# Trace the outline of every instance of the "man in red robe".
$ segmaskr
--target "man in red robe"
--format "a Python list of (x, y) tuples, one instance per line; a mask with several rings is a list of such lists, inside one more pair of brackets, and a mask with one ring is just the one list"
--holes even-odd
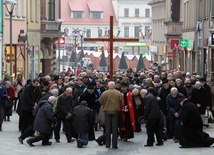
[(128, 91), (128, 84), (126, 83), (122, 83), (121, 86), (121, 92), (123, 93), (124, 105), (121, 110), (119, 120), (119, 124), (120, 136), (122, 140), (127, 141), (129, 139), (134, 138), (134, 132), (136, 128), (135, 123), (135, 116), (134, 111), (133, 100), (132, 93)]

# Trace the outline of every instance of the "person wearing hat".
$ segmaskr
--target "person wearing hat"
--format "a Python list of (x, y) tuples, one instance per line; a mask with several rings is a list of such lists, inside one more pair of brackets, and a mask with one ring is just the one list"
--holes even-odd
[(80, 95), (79, 102), (80, 104), (82, 101), (86, 101), (87, 102), (87, 106), (91, 109), (90, 121), (89, 128), (89, 132), (88, 139), (91, 140), (95, 140), (94, 124), (95, 122), (96, 107), (96, 103), (97, 97), (98, 96), (95, 91), (95, 85), (93, 83), (89, 83), (91, 84), (88, 84), (87, 88), (82, 91), (84, 92)]
[[(166, 99), (168, 95), (169, 93), (170, 95), (170, 91), (172, 87), (169, 82), (167, 78), (163, 78), (162, 81), (162, 86), (159, 91), (159, 93), (157, 97), (157, 99), (158, 99), (161, 110), (164, 116), (164, 131), (162, 132), (167, 132), (167, 136), (164, 137), (171, 138), (172, 138), (172, 132), (171, 134), (169, 123), (170, 125), (169, 121), (166, 116), (167, 116), (167, 112)], [(165, 135), (164, 133), (163, 135)]]
[(184, 87), (187, 89), (188, 93), (188, 99), (190, 99), (192, 94), (192, 91), (194, 87), (192, 84), (190, 79), (189, 78), (185, 79), (184, 85), (185, 83)]
[(134, 138), (134, 132), (136, 129), (135, 119), (134, 112), (133, 97), (131, 92), (129, 92), (128, 88), (128, 84), (124, 82), (121, 85), (121, 91), (123, 95), (124, 103), (124, 105), (120, 114), (119, 118), (119, 122), (120, 138), (125, 141), (127, 141), (129, 139)]
[(190, 100), (193, 104), (195, 104), (199, 111), (201, 115), (201, 117), (205, 126), (207, 126), (205, 120), (205, 113), (206, 109), (209, 109), (210, 108), (208, 104), (207, 103), (207, 98), (208, 98), (206, 93), (206, 89), (203, 87), (202, 86), (200, 81), (198, 81), (195, 83), (195, 87), (192, 91), (192, 96)]

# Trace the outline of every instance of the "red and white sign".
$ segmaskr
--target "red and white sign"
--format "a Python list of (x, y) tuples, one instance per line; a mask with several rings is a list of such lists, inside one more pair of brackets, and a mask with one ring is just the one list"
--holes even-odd
[(171, 40), (170, 46), (172, 50), (179, 49), (179, 40)]
[(65, 44), (65, 37), (61, 37), (59, 42), (59, 38), (55, 43), (56, 44), (60, 44), (58, 43), (63, 44)]
[(175, 52), (167, 52), (167, 57), (170, 58), (175, 58), (176, 56)]

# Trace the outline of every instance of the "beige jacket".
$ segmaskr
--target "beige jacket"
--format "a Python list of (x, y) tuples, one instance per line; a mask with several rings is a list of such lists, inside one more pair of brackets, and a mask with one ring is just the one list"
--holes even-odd
[(100, 104), (103, 105), (103, 111), (107, 114), (116, 114), (120, 111), (121, 107), (124, 103), (123, 98), (123, 96), (120, 92), (115, 89), (110, 89), (106, 91), (102, 93), (102, 94), (99, 100)]

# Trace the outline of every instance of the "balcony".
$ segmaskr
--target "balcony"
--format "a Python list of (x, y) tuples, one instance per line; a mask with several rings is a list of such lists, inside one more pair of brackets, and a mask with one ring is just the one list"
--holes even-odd
[(176, 36), (181, 36), (182, 34), (182, 24), (184, 23), (180, 22), (176, 22), (166, 21), (164, 23), (166, 26), (166, 31), (165, 35), (168, 39), (171, 35), (171, 37)]

